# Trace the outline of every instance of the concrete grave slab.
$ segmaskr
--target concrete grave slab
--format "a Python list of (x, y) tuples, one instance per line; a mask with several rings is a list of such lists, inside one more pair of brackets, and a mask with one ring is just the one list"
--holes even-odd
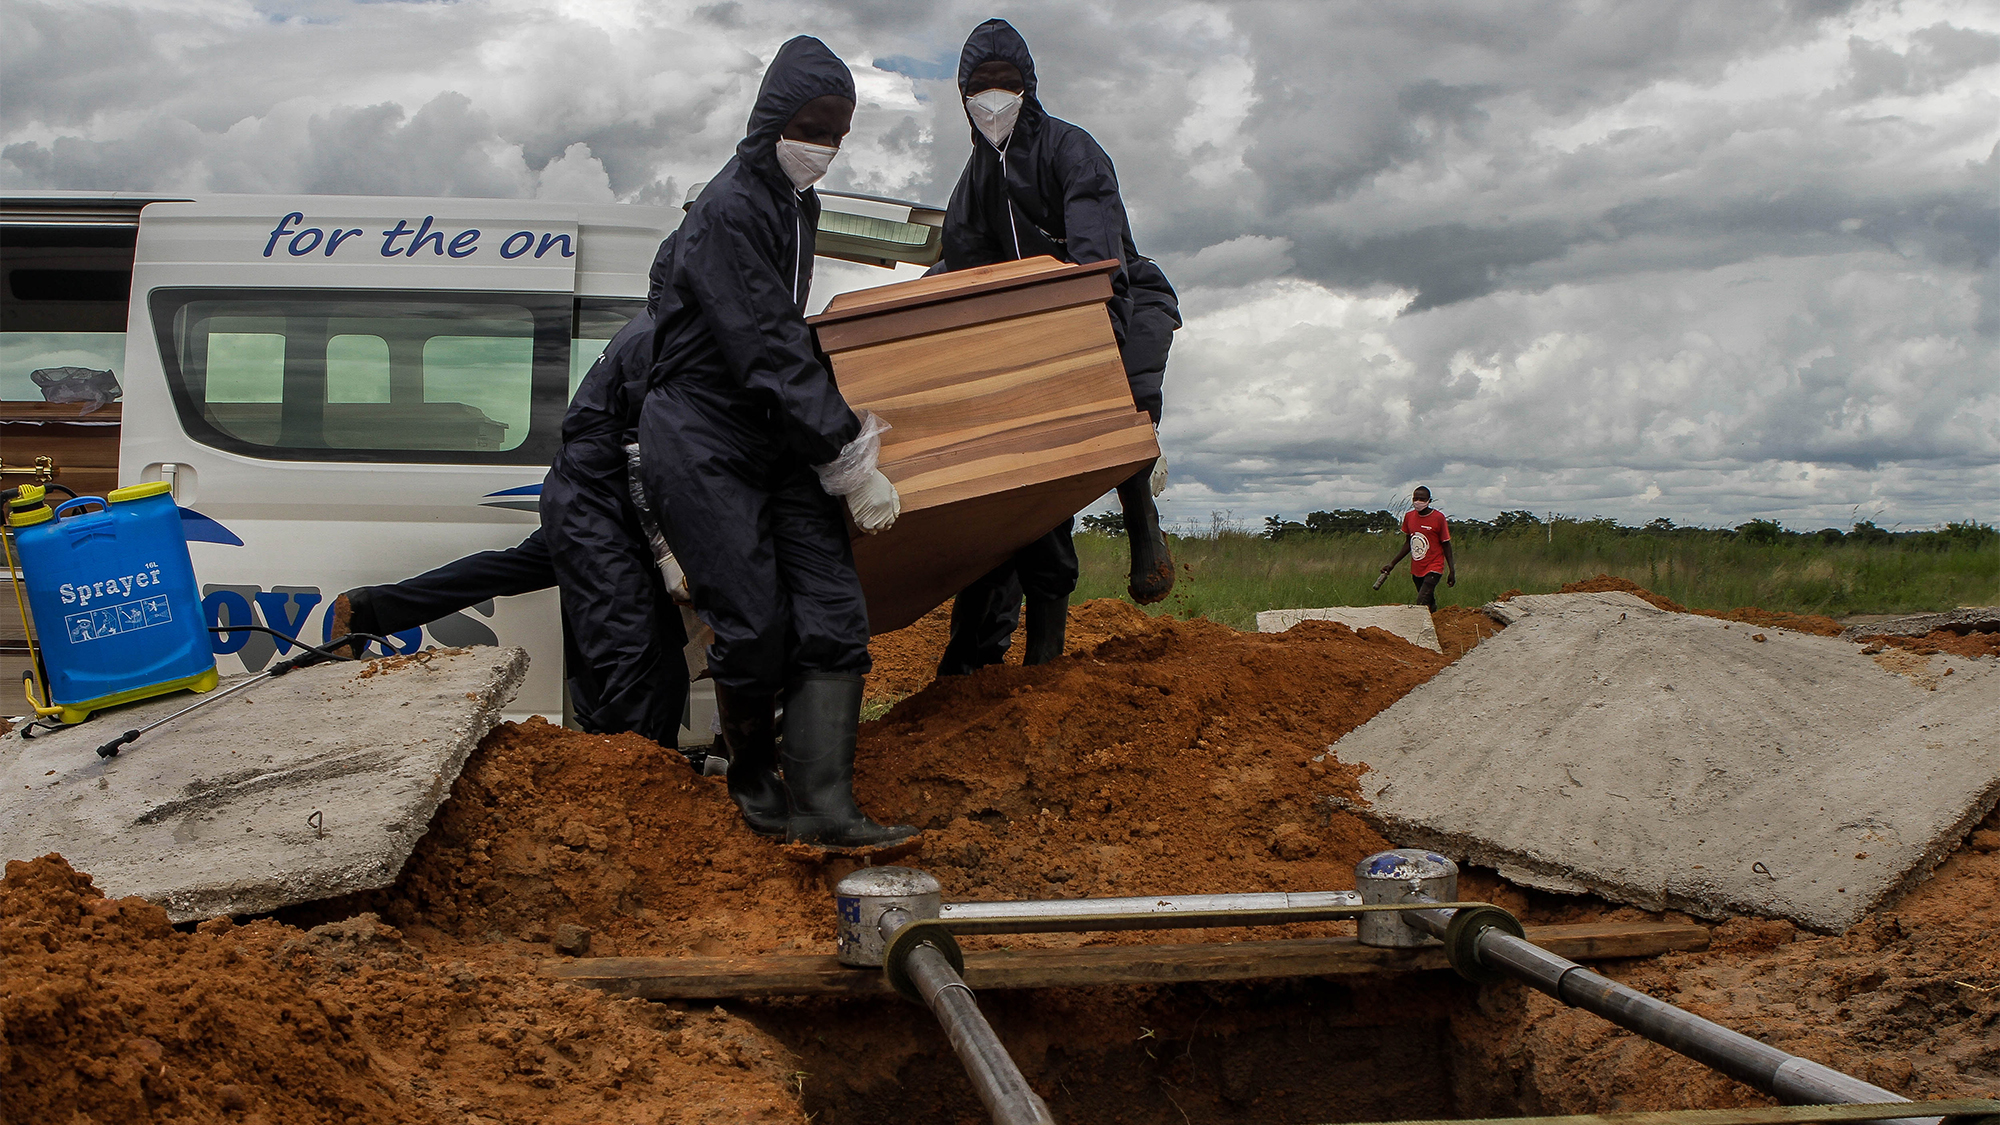
[(1366, 764), (1358, 810), (1392, 841), (1467, 858), (1525, 883), (1710, 917), (1745, 914), (1782, 917), (1818, 931), (1839, 932), (1921, 880), (2000, 799), (2000, 661), (1891, 652), (1871, 659), (1847, 641), (1660, 610), (1627, 593), (1520, 596), (1485, 608), (1509, 627), (1334, 745), (1341, 762)]
[(162, 906), (175, 922), (253, 912), (389, 885), (397, 875), (469, 756), (520, 687), (529, 659), (520, 648), (481, 647), (429, 652), (365, 662), (318, 665), (265, 681), (145, 735), (114, 758), (100, 759), (94, 750), (117, 735), (187, 706), (198, 697), (180, 693), (110, 712), (79, 726), (23, 741), (19, 731), (0, 738), (0, 859), (23, 860), (58, 851), (110, 896), (140, 895)]
[(1867, 636), (1925, 636), (1934, 631), (1949, 630), (1960, 633), (1979, 632), (2000, 632), (2000, 607), (1965, 607), (1941, 613), (1911, 615), (1851, 626), (1840, 635), (1842, 639), (1851, 641)]
[(1429, 611), (1418, 605), (1380, 605), (1376, 606), (1307, 608), (1261, 611), (1256, 616), (1257, 630), (1262, 633), (1283, 632), (1302, 621), (1311, 620), (1337, 621), (1357, 631), (1370, 627), (1381, 628), (1419, 646), (1438, 652), (1442, 651)]

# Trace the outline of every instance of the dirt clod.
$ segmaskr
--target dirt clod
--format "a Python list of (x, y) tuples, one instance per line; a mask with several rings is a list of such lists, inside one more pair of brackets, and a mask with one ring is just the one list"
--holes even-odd
[(556, 952), (564, 955), (580, 957), (586, 955), (589, 950), (591, 941), (591, 932), (588, 928), (571, 923), (565, 923), (557, 926), (553, 940), (553, 945)]

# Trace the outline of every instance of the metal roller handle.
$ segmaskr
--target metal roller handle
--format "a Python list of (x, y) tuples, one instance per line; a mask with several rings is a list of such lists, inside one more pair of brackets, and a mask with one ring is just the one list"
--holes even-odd
[(977, 1005), (976, 999), (946, 952), (924, 940), (907, 946), (893, 941), (897, 931), (916, 919), (906, 909), (892, 908), (883, 912), (879, 923), (880, 933), (903, 956), (891, 960), (891, 970), (900, 972), (917, 996), (939, 1021), (983, 1105), (995, 1125), (1055, 1125), (1043, 1100), (1033, 1091)]
[[(1620, 984), (1495, 926), (1486, 926), (1467, 943), (1477, 965), (1458, 965), (1459, 950), (1447, 939), (1455, 967), (1470, 977), (1480, 970), (1497, 970), (1573, 1007), (1581, 1008), (1793, 1105), (1900, 1103), (1911, 1100), (1805, 1058), (1798, 1057)], [(1457, 910), (1441, 906), (1406, 913), (1407, 924), (1445, 940)], [(1940, 1125), (1941, 1117), (1882, 1119), (1902, 1125)]]
[[(1266, 923), (1281, 914), (1283, 922), (1351, 919), (1362, 898), (1353, 891), (1271, 892), (1083, 899), (944, 903), (938, 917), (957, 933), (1064, 932), (1073, 931), (1227, 925), (1231, 917), (1241, 917), (1246, 925)], [(1193, 916), (1200, 921), (1177, 921), (1175, 916)]]

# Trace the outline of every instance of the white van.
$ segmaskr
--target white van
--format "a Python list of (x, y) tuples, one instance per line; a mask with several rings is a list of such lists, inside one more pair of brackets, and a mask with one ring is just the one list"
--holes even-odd
[[(175, 201), (115, 193), (14, 193), (0, 201), (0, 461), (14, 485), (48, 447), (63, 481), (63, 461), (89, 457), (60, 431), (116, 442), (116, 484), (171, 481), (212, 626), (253, 621), (304, 639), (324, 640), (331, 599), (351, 587), (399, 580), (476, 551), (512, 547), (538, 526), (538, 497), (570, 395), (611, 336), (642, 308), (654, 250), (681, 217), (671, 209), (504, 200), (222, 195)], [(484, 604), (398, 637), (399, 647), (501, 642), (530, 651), (530, 674), (508, 717), (566, 715), (558, 599), (554, 590)], [(898, 202), (825, 193), (821, 254), (881, 265), (935, 261), (942, 213)], [(77, 417), (77, 406), (52, 410), (35, 378), (66, 368), (115, 371), (123, 408)], [(261, 633), (217, 634), (222, 671), (260, 670), (288, 646)], [(713, 695), (700, 684), (684, 722), (683, 745), (708, 742)]]

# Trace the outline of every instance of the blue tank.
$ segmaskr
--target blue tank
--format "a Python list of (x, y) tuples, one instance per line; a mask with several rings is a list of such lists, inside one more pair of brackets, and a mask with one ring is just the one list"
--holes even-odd
[(113, 490), (106, 498), (80, 497), (55, 507), (13, 512), (10, 518), (31, 613), (49, 681), (45, 712), (59, 708), (64, 723), (80, 722), (97, 710), (182, 689), (205, 691), (215, 686), (218, 677), (179, 510), (165, 481)]

